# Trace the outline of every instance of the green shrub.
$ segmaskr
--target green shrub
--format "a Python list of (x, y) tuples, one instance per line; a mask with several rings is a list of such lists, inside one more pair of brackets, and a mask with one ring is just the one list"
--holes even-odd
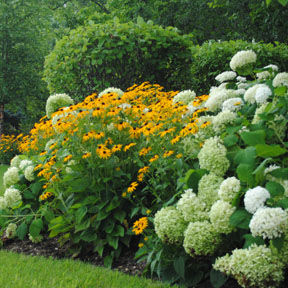
[(280, 71), (288, 71), (288, 46), (284, 44), (277, 44), (277, 45), (261, 43), (253, 43), (240, 40), (236, 41), (227, 41), (221, 42), (205, 43), (201, 46), (196, 46), (192, 48), (194, 59), (192, 66), (193, 82), (192, 88), (198, 93), (208, 93), (210, 87), (216, 85), (215, 77), (219, 74), (226, 70), (227, 71), (231, 70), (229, 66), (229, 62), (234, 54), (241, 50), (253, 50), (257, 55), (257, 60), (256, 67), (263, 67), (272, 63), (278, 65)]
[(72, 31), (69, 35), (58, 41), (54, 49), (46, 59), (44, 75), (51, 93), (66, 93), (72, 96), (85, 96), (113, 85), (124, 90), (132, 85), (148, 81), (162, 85), (167, 89), (180, 89), (188, 88), (191, 81), (191, 75), (190, 66), (192, 62), (190, 47), (192, 43), (188, 36), (181, 36), (174, 28), (170, 27), (165, 29), (150, 22), (145, 23), (140, 18), (137, 23), (120, 23), (116, 21), (103, 24), (94, 24), (93, 22), (86, 26), (82, 26)]

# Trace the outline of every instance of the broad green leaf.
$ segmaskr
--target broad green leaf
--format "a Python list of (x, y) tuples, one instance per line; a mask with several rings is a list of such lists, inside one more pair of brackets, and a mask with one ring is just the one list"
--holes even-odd
[(198, 189), (198, 184), (203, 175), (205, 175), (207, 172), (207, 170), (201, 169), (193, 170), (195, 169), (191, 169), (187, 171), (185, 177), (185, 181), (188, 188), (192, 188), (195, 193), (197, 193)]
[(173, 265), (175, 270), (179, 276), (183, 279), (185, 279), (185, 258), (182, 256), (178, 257), (176, 257), (173, 262)]
[(86, 214), (87, 212), (87, 207), (85, 206), (83, 206), (79, 208), (78, 209), (75, 214), (76, 224), (79, 224), (82, 220)]
[(108, 212), (115, 209), (115, 208), (119, 206), (119, 201), (118, 197), (114, 197), (107, 207), (106, 206), (106, 211)]
[(113, 231), (112, 235), (114, 236), (118, 236), (123, 237), (125, 233), (125, 231), (124, 227), (120, 226), (121, 225), (116, 225)]
[(28, 199), (28, 200), (35, 199), (35, 197), (32, 193), (31, 191), (27, 190), (25, 190), (23, 194), (23, 198)]
[(284, 209), (284, 210), (288, 209), (288, 199), (286, 198), (278, 201), (277, 200), (276, 207), (280, 207)]
[(233, 213), (230, 217), (230, 224), (235, 227), (243, 229), (249, 229), (249, 224), (252, 217), (253, 216), (249, 213), (243, 208), (240, 208), (233, 212)]
[(240, 180), (247, 183), (251, 187), (253, 187), (255, 183), (255, 180), (252, 174), (253, 173), (253, 169), (252, 169), (251, 165), (241, 163), (237, 168), (236, 170), (239, 181)]
[(244, 142), (246, 144), (249, 146), (254, 146), (258, 144), (265, 144), (265, 131), (263, 130), (255, 130), (257, 131), (242, 132), (240, 135), (241, 138)]
[(113, 257), (111, 255), (107, 255), (106, 257), (105, 255), (104, 262), (104, 266), (108, 268), (111, 268), (113, 261)]
[[(274, 89), (274, 91), (275, 95), (280, 96), (284, 96), (287, 91), (287, 87), (285, 86), (280, 86), (282, 87), (278, 87)], [(287, 1), (288, 3), (288, 0), (286, 0)]]
[(265, 158), (272, 157), (276, 157), (284, 154), (288, 151), (287, 150), (281, 147), (279, 146), (281, 145), (274, 145), (260, 144), (255, 146), (256, 150), (257, 156)]
[(234, 145), (238, 142), (239, 138), (235, 135), (234, 134), (231, 134), (227, 135), (224, 139), (224, 145), (228, 148)]
[(278, 1), (281, 5), (285, 7), (287, 5), (288, 1), (288, 0), (278, 0)]
[(280, 253), (281, 251), (281, 250), (284, 244), (285, 236), (283, 235), (284, 236), (272, 239), (272, 244)]
[(277, 178), (285, 179), (288, 180), (288, 168), (278, 168), (280, 169), (276, 169), (270, 172), (271, 175)]
[(116, 250), (117, 250), (118, 246), (119, 237), (118, 239), (118, 237), (114, 237), (110, 235), (107, 235), (106, 239), (107, 239), (108, 244)]
[(43, 184), (41, 182), (38, 182), (31, 184), (30, 187), (31, 190), (34, 195), (37, 196), (40, 192), (42, 188)]
[(115, 223), (112, 219), (111, 221), (108, 217), (108, 221), (105, 222), (104, 227), (105, 232), (109, 234), (113, 231), (115, 224)]
[(280, 183), (269, 181), (271, 182), (266, 183), (265, 187), (269, 192), (272, 197), (280, 196), (284, 195), (285, 190), (282, 185), (278, 184)]
[(44, 214), (45, 215), (43, 215), (46, 221), (48, 222), (52, 221), (53, 218), (54, 220), (55, 216), (52, 210), (48, 209), (47, 209)]
[(256, 243), (258, 245), (263, 245), (265, 244), (265, 240), (264, 242), (263, 238), (259, 237), (254, 237), (250, 234), (247, 234), (243, 235), (243, 236), (245, 240), (245, 242), (243, 248), (247, 248), (253, 244)]
[(213, 288), (219, 288), (221, 287), (227, 282), (228, 278), (224, 273), (222, 273), (219, 271), (212, 269), (210, 272), (210, 283), (212, 284)]
[(104, 210), (101, 210), (98, 212), (96, 220), (99, 221), (100, 221), (107, 218), (110, 214), (110, 212), (108, 212), (103, 209)]
[(87, 230), (85, 232), (84, 230), (81, 234), (81, 239), (84, 241), (88, 242), (92, 242), (97, 240), (97, 235), (95, 231), (91, 231)]
[(86, 220), (80, 223), (75, 226), (75, 233), (81, 231), (85, 230), (85, 229), (89, 228), (89, 227), (91, 223), (89, 219)]
[(28, 230), (27, 224), (23, 222), (22, 224), (17, 227), (16, 234), (20, 240), (23, 240), (27, 234), (27, 230)]
[(114, 212), (113, 217), (119, 221), (121, 224), (124, 220), (126, 215), (126, 212), (122, 210), (118, 210)]
[(237, 152), (234, 158), (234, 162), (237, 164), (241, 164), (241, 163), (249, 165), (252, 167), (254, 166), (256, 156), (256, 152), (255, 147), (251, 147), (251, 146), (244, 149), (242, 149)]
[(34, 220), (30, 225), (29, 229), (29, 233), (30, 233), (32, 237), (36, 238), (40, 233), (43, 227), (43, 223), (41, 218)]

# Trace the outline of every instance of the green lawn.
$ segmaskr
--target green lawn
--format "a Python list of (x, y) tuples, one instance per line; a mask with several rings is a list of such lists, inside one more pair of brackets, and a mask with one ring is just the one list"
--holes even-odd
[(0, 288), (54, 288), (143, 288), (167, 288), (171, 286), (147, 279), (134, 276), (130, 276), (116, 271), (112, 271), (108, 269), (87, 264), (77, 261), (65, 259), (66, 260), (54, 260), (50, 258), (28, 256), (0, 250)]
[(5, 165), (0, 165), (0, 196), (3, 196), (5, 190), (3, 186), (3, 174), (5, 173), (9, 166)]

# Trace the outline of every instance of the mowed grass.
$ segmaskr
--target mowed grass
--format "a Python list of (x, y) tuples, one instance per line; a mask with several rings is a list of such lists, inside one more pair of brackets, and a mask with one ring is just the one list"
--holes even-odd
[(28, 256), (21, 254), (0, 250), (0, 287), (3, 288), (74, 288), (158, 288), (167, 288), (172, 286), (140, 277), (126, 275), (117, 271), (113, 271), (102, 267), (98, 267), (77, 261), (67, 259), (63, 260), (55, 260), (51, 258), (46, 258), (39, 256)]
[(10, 166), (4, 165), (0, 165), (0, 196), (3, 196), (5, 190), (3, 184), (3, 176), (6, 171), (9, 167)]

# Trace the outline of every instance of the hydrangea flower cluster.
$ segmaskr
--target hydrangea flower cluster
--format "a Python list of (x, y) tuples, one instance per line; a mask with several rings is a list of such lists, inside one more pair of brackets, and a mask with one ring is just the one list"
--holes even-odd
[(247, 249), (235, 249), (230, 257), (227, 253), (224, 257), (217, 258), (213, 268), (220, 271), (229, 276), (231, 276), (236, 279), (239, 284), (240, 285), (245, 288), (255, 287), (260, 288), (273, 288), (277, 287), (284, 278), (283, 271), (283, 263), (278, 260), (277, 256), (273, 255), (272, 250), (263, 245), (259, 246), (254, 244)]
[(48, 118), (51, 118), (52, 114), (62, 107), (68, 106), (75, 103), (74, 102), (73, 99), (69, 96), (67, 94), (63, 93), (64, 94), (55, 94), (48, 97), (46, 104), (46, 114)]
[(155, 215), (154, 221), (155, 231), (159, 238), (164, 242), (172, 244), (181, 245), (183, 241), (184, 232), (187, 227), (187, 223), (184, 219), (181, 213), (173, 206), (169, 206), (161, 209)]
[[(256, 103), (256, 101), (255, 97), (258, 89), (261, 88), (265, 89), (266, 93), (265, 95), (267, 94), (267, 90), (266, 92), (267, 86), (270, 91), (271, 91), (269, 87), (267, 85), (263, 84), (257, 84), (247, 89), (244, 95), (244, 100), (249, 103), (252, 104)], [(258, 96), (260, 101), (261, 101), (261, 96)], [(258, 95), (262, 95), (261, 93)]]
[(17, 202), (22, 200), (22, 198), (21, 194), (19, 190), (15, 188), (10, 188), (12, 187), (8, 188), (7, 188), (4, 193), (4, 197), (6, 204), (8, 208), (12, 208)]
[(10, 223), (7, 227), (5, 232), (5, 236), (10, 239), (14, 238), (16, 235), (17, 225), (14, 223)]
[(107, 88), (100, 93), (99, 92), (98, 98), (100, 98), (104, 95), (110, 93), (114, 93), (118, 95), (120, 97), (122, 97), (124, 93), (121, 89), (113, 87), (108, 87), (110, 88)]
[(228, 81), (234, 80), (236, 78), (237, 74), (233, 71), (226, 71), (224, 72), (223, 72), (215, 77), (215, 81), (216, 80), (221, 83)]
[(273, 80), (272, 84), (273, 84), (274, 87), (277, 87), (284, 86), (288, 87), (288, 73), (286, 72), (281, 72), (283, 73), (278, 73)]
[(218, 137), (213, 137), (211, 138), (210, 138), (204, 142), (203, 146), (198, 155), (199, 163), (201, 169), (206, 169), (212, 173), (217, 174), (215, 175), (223, 176), (228, 169), (230, 165), (230, 163), (226, 156), (227, 149), (226, 148), (223, 144), (222, 140)]
[(9, 167), (7, 171), (4, 173), (3, 178), (3, 183), (5, 188), (7, 188), (19, 182), (20, 179), (19, 174), (19, 169), (16, 167)]
[(220, 199), (213, 204), (209, 213), (209, 215), (210, 221), (214, 228), (218, 233), (228, 234), (232, 232), (233, 228), (230, 224), (229, 219), (230, 221), (230, 217), (234, 211), (235, 211), (236, 207), (234, 207), (229, 203)]
[(201, 201), (193, 191), (192, 189), (188, 189), (184, 191), (184, 194), (182, 194), (180, 199), (177, 203), (177, 208), (182, 214), (186, 222), (194, 222), (198, 221), (207, 220), (208, 218), (208, 214), (206, 210), (206, 206), (205, 202)]
[(219, 198), (224, 201), (231, 203), (235, 197), (238, 192), (239, 192), (241, 188), (240, 181), (235, 177), (228, 177), (230, 178), (226, 178), (221, 184), (218, 193)]
[(33, 164), (34, 163), (30, 160), (22, 160), (19, 165), (19, 169), (24, 171), (28, 166), (32, 166)]
[(20, 156), (21, 155), (16, 155), (16, 156), (12, 158), (10, 162), (10, 166), (13, 167), (19, 168), (20, 163), (22, 160)]
[(255, 96), (255, 100), (257, 104), (262, 104), (266, 103), (268, 98), (272, 95), (272, 92), (270, 88), (266, 85), (259, 87), (256, 91)]
[(221, 184), (223, 180), (223, 178), (216, 175), (212, 173), (202, 176), (202, 177), (199, 182), (198, 187), (198, 196), (200, 200), (206, 203), (207, 207), (207, 209), (210, 209), (213, 204), (218, 200), (219, 200), (218, 191)]
[(35, 180), (34, 170), (34, 166), (28, 166), (24, 171), (24, 175), (27, 180), (31, 182), (34, 180)]
[[(237, 117), (237, 114), (234, 112), (227, 110), (226, 110), (219, 113), (215, 116), (213, 117), (212, 122), (214, 130), (215, 133), (216, 131), (216, 134), (220, 134), (227, 126), (233, 124), (233, 123)], [(234, 97), (233, 99), (235, 99)]]
[(286, 211), (279, 207), (274, 208), (266, 207), (262, 207), (264, 208), (259, 208), (253, 216), (250, 222), (249, 227), (253, 236), (255, 237), (259, 236), (265, 239), (267, 238), (270, 239), (280, 237), (287, 231), (288, 225), (288, 215)]
[(231, 98), (224, 101), (222, 105), (222, 111), (230, 111), (232, 112), (240, 110), (243, 107), (244, 103), (242, 99), (243, 98), (237, 97), (233, 98)]
[(269, 191), (262, 187), (258, 186), (256, 187), (248, 190), (245, 195), (244, 200), (244, 204), (245, 208), (249, 213), (254, 214), (259, 208), (264, 207), (264, 204), (267, 199), (270, 198), (270, 194)]
[(212, 224), (207, 221), (201, 222), (190, 222), (184, 234), (184, 241), (183, 245), (185, 250), (189, 255), (193, 257), (201, 255), (212, 255), (215, 251), (221, 242), (221, 238), (220, 234), (216, 232)]
[(195, 99), (196, 95), (196, 93), (192, 90), (185, 90), (178, 93), (178, 94), (174, 96), (173, 100), (173, 104), (175, 104), (179, 102), (181, 102), (185, 104), (188, 104)]
[(240, 68), (242, 68), (248, 65), (250, 65), (256, 63), (257, 57), (256, 53), (255, 52), (251, 50), (246, 50), (248, 51), (240, 51), (233, 56), (230, 62), (230, 66), (233, 71), (237, 71)]

